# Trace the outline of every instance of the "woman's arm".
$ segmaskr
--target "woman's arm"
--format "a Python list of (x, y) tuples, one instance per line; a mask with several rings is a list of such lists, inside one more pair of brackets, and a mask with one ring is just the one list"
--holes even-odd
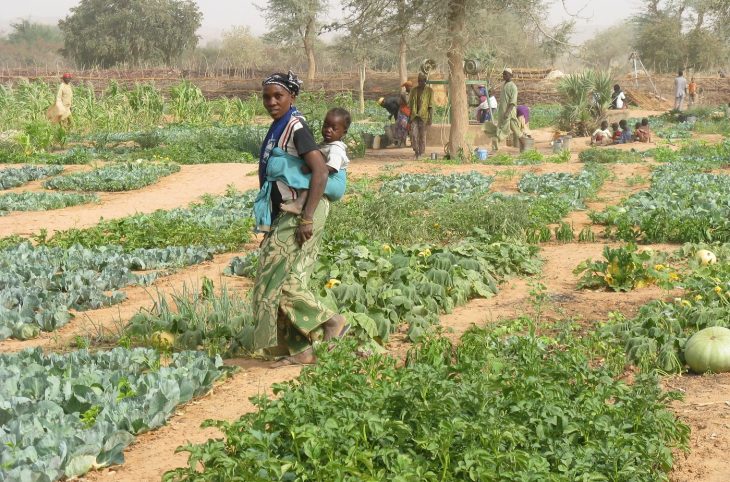
[(315, 149), (301, 156), (312, 173), (310, 182), (309, 191), (305, 206), (302, 211), (301, 217), (304, 223), (299, 225), (296, 234), (298, 243), (302, 245), (312, 237), (313, 233), (313, 226), (312, 222), (315, 211), (324, 192), (329, 172), (324, 158), (319, 150)]

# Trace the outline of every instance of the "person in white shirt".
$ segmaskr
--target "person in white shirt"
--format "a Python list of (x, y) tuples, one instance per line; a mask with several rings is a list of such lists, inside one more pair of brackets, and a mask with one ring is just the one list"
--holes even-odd
[(614, 90), (612, 94), (612, 100), (611, 109), (624, 109), (625, 105), (625, 101), (626, 97), (619, 84), (615, 84), (613, 88)]
[(674, 81), (675, 91), (675, 102), (674, 109), (679, 111), (682, 107), (683, 102), (687, 89), (687, 80), (683, 75), (683, 71), (679, 69), (678, 74)]

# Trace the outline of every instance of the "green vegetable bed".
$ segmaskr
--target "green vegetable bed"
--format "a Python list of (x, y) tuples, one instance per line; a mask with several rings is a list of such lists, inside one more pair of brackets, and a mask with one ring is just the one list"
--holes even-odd
[(72, 206), (99, 201), (98, 195), (94, 194), (66, 193), (44, 192), (24, 192), (20, 193), (11, 193), (0, 196), (0, 215), (6, 214), (13, 211), (41, 211), (59, 209)]
[[(0, 340), (10, 337), (26, 339), (38, 336), (40, 330), (51, 331), (67, 323), (70, 318), (69, 309), (82, 310), (94, 309), (115, 304), (125, 299), (125, 294), (118, 289), (134, 284), (149, 284), (169, 268), (196, 264), (211, 258), (213, 250), (202, 247), (149, 249), (140, 249), (126, 254), (120, 246), (108, 246), (90, 249), (77, 246), (67, 249), (43, 247), (34, 247), (28, 243), (0, 250)], [(143, 274), (134, 272), (142, 270), (149, 271)]]
[(86, 172), (81, 172), (54, 178), (44, 182), (44, 187), (57, 190), (94, 191), (112, 192), (138, 189), (157, 182), (161, 178), (181, 170), (178, 164), (164, 163), (129, 162), (112, 164)]
[(64, 168), (60, 166), (42, 166), (25, 166), (18, 168), (8, 168), (0, 170), (0, 189), (8, 189), (24, 185), (32, 181), (59, 174)]
[(166, 473), (165, 481), (225, 480), (452, 481), (522, 480), (545, 481), (608, 480), (665, 481), (673, 463), (672, 448), (687, 446), (689, 430), (666, 407), (677, 394), (663, 395), (654, 376), (638, 375), (631, 385), (616, 379), (619, 373), (586, 357), (586, 346), (579, 337), (560, 340), (532, 335), (504, 336), (505, 326), (488, 331), (473, 329), (463, 336), (458, 347), (439, 337), (411, 349), (403, 368), (388, 355), (359, 358), (350, 344), (321, 355), (317, 366), (306, 368), (297, 380), (275, 386), (276, 399), (260, 397), (255, 401), (260, 410), (233, 422), (210, 422), (222, 430), (225, 438), (183, 448), (190, 453), (189, 466)]
[(207, 392), (215, 380), (222, 375), (220, 358), (213, 360), (200, 353), (186, 352), (173, 355), (172, 362), (163, 366), (159, 353), (153, 350), (117, 348), (108, 352), (91, 353), (82, 351), (62, 355), (45, 354), (39, 349), (13, 354), (0, 355), (0, 458), (2, 465), (0, 481), (51, 481), (82, 475), (93, 468), (123, 463), (123, 451), (134, 439), (135, 435), (163, 425), (177, 406)]

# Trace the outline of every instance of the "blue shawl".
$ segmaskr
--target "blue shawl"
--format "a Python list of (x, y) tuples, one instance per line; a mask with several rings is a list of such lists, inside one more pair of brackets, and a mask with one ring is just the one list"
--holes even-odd
[(303, 117), (301, 113), (292, 105), (288, 112), (283, 116), (272, 123), (263, 141), (260, 153), (258, 174), (259, 174), (260, 187), (263, 187), (266, 180), (266, 175), (268, 160), (274, 147), (276, 147), (284, 131), (292, 116), (299, 117)]

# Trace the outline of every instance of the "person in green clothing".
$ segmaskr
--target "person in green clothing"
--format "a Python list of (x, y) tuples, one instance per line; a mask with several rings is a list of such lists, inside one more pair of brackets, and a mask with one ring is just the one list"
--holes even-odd
[(498, 105), (497, 119), (497, 124), (489, 123), (484, 123), (484, 128), (486, 133), (492, 136), (492, 148), (496, 151), (499, 147), (499, 142), (504, 141), (509, 135), (518, 140), (522, 138), (522, 134), (516, 111), (517, 104), (518, 88), (512, 80), (513, 76), (512, 68), (505, 68), (502, 74), (505, 83), (502, 89)]
[(433, 90), (426, 85), (427, 76), (421, 72), (418, 77), (418, 86), (411, 91), (409, 101), (409, 105), (411, 112), (410, 123), (411, 143), (417, 159), (425, 153), (426, 141), (426, 127), (432, 124), (432, 110)]

